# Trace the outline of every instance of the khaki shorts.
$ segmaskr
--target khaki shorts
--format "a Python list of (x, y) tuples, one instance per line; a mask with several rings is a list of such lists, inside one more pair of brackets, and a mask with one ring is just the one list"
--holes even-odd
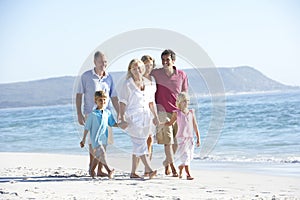
[[(156, 135), (157, 143), (160, 144), (176, 144), (176, 137), (177, 131), (178, 129), (176, 121), (172, 126), (168, 126), (160, 125), (158, 126)], [(172, 113), (161, 112), (158, 114), (160, 122), (163, 122), (170, 121), (172, 114)]]

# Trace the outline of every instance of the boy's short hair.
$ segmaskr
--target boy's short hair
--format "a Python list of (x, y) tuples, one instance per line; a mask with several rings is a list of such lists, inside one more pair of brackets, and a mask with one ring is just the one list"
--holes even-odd
[(97, 98), (107, 98), (107, 96), (106, 92), (101, 90), (102, 91), (96, 91), (94, 96), (96, 101)]

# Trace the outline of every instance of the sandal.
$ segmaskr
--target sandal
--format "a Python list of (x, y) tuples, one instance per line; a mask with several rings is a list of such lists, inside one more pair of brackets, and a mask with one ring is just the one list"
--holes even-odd
[(131, 173), (130, 176), (131, 179), (137, 179), (142, 178), (140, 176), (134, 173)]
[(175, 169), (172, 171), (172, 177), (178, 177), (178, 174)]

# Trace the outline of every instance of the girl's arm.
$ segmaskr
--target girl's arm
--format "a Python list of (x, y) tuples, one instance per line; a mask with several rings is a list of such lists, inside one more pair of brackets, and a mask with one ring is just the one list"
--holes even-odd
[(86, 137), (88, 132), (88, 130), (84, 130), (84, 133), (82, 141), (80, 143), (81, 148), (83, 148), (85, 144)]
[(177, 113), (175, 112), (173, 112), (171, 117), (170, 121), (165, 123), (165, 126), (170, 126), (176, 121), (177, 117)]
[(198, 148), (200, 145), (200, 134), (198, 130), (198, 126), (194, 112), (193, 110), (193, 128), (195, 133), (196, 133), (197, 140), (196, 144)]
[(154, 104), (155, 103), (151, 102), (149, 103), (149, 107), (154, 117), (153, 120), (154, 125), (156, 125), (156, 126), (160, 124), (156, 109), (154, 106)]

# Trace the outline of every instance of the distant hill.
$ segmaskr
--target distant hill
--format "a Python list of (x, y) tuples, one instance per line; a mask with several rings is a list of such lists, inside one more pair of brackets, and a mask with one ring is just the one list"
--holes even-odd
[[(52, 78), (34, 81), (4, 84), (0, 84), (0, 108), (34, 106), (60, 105), (72, 103), (73, 87), (75, 83), (76, 77), (70, 76), (66, 76), (64, 77)], [(225, 91), (227, 93), (257, 92), (266, 91), (283, 91), (296, 89), (300, 89), (299, 87), (288, 86), (275, 81), (267, 77), (260, 72), (250, 67), (236, 67), (234, 68), (218, 68), (218, 72), (223, 82)], [(197, 71), (194, 69), (190, 69), (184, 70), (187, 74), (189, 78), (189, 84), (195, 93), (202, 94), (209, 94), (204, 77), (212, 71), (208, 68)], [(116, 83), (123, 77), (125, 76), (126, 72), (111, 72), (112, 75)]]

